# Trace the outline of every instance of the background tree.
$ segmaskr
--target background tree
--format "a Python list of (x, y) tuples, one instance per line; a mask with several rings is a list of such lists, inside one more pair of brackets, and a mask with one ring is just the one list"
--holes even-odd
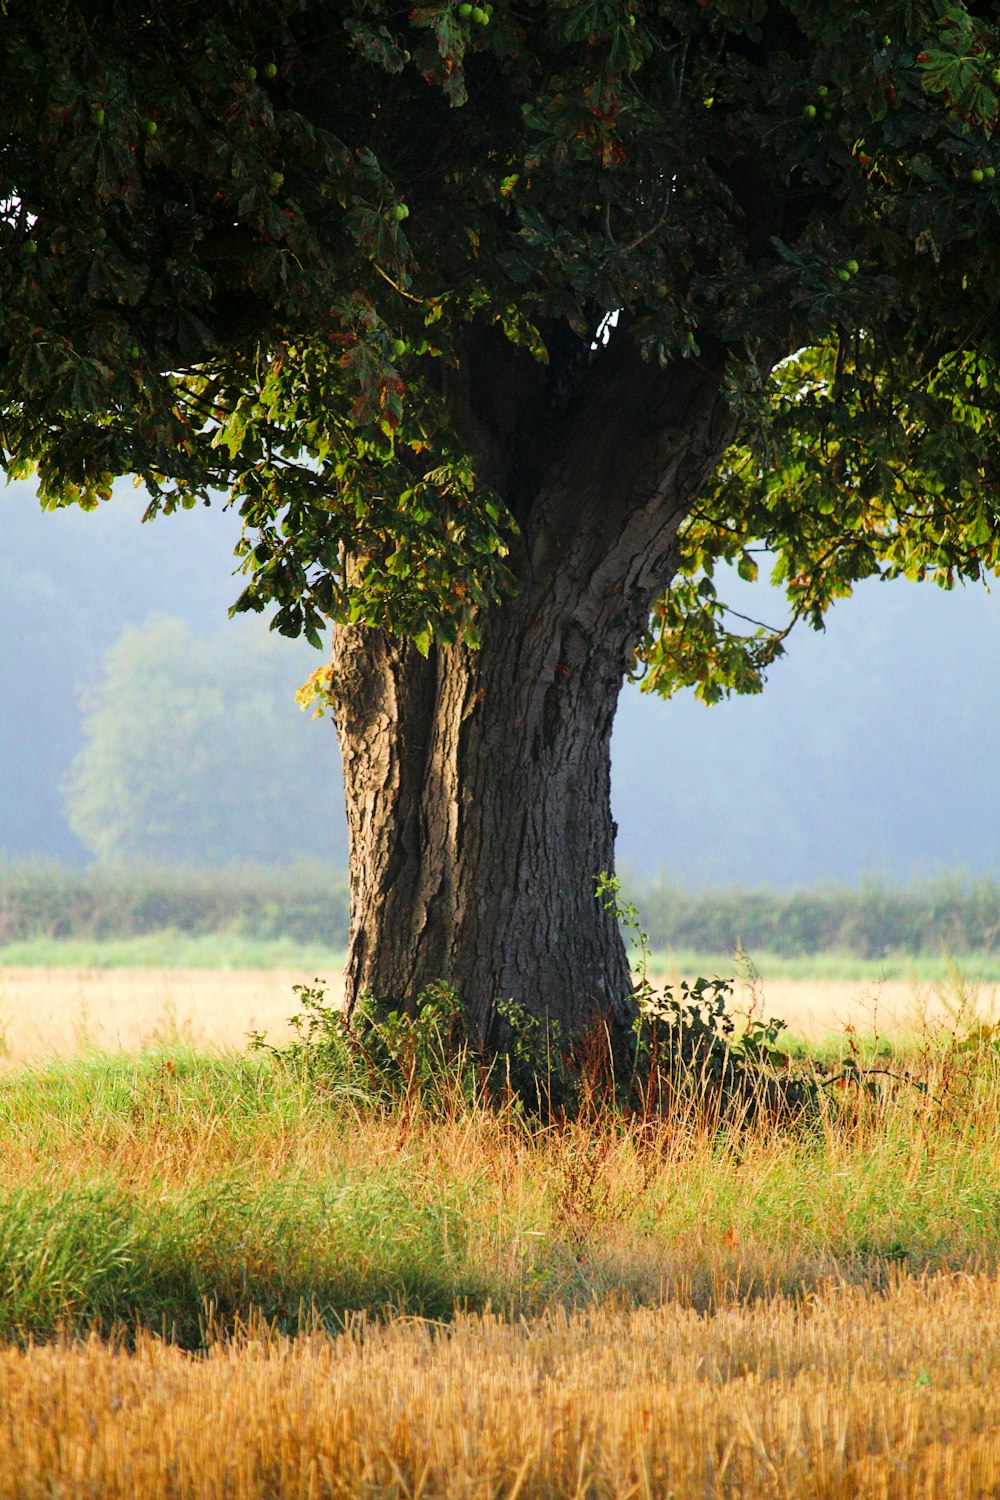
[(331, 860), (339, 853), (340, 840), (329, 790), (330, 772), (293, 701), (302, 665), (272, 637), (242, 628), (222, 637), (197, 638), (182, 621), (161, 615), (126, 630), (104, 656), (101, 672), (85, 697), (84, 742), (72, 766), (67, 790), (70, 825), (93, 854), (106, 863), (189, 866), (278, 862), (292, 849), (300, 856)]
[(348, 986), (409, 999), (433, 976), (455, 978), (484, 1037), (492, 1032), (497, 997), (511, 996), (574, 1027), (599, 1011), (618, 1025), (630, 1015), (628, 965), (614, 921), (593, 898), (593, 875), (613, 863), (607, 746), (622, 672), (636, 668), (660, 691), (696, 679), (705, 695), (757, 688), (782, 632), (730, 632), (711, 577), (720, 556), (750, 575), (769, 548), (795, 617), (819, 624), (830, 602), (867, 574), (973, 578), (1000, 565), (996, 512), (996, 127), (1000, 37), (986, 4), (633, 0), (423, 6), (236, 3), (129, 10), (9, 2), (0, 71), (5, 208), (0, 283), (0, 442), (15, 475), (35, 462), (47, 502), (97, 504), (116, 473), (136, 472), (152, 491), (151, 515), (228, 486), (245, 520), (243, 609), (276, 606), (276, 627), (315, 639), (333, 621), (333, 663), (316, 684), (333, 704), (345, 759), (354, 911)]
[[(0, 552), (0, 637), (11, 647), (0, 654), (0, 850), (17, 859), (39, 854), (79, 864), (87, 852), (66, 825), (63, 788), (71, 763), (81, 747), (80, 691), (97, 676), (102, 659), (128, 624), (141, 624), (152, 611), (164, 611), (184, 618), (197, 636), (215, 636), (225, 624), (233, 593), (231, 549), (240, 531), (237, 518), (201, 506), (178, 526), (139, 527), (144, 501), (123, 479), (116, 488), (115, 501), (95, 514), (67, 506), (55, 517), (40, 510), (30, 482), (11, 483), (2, 497), (3, 543)], [(289, 654), (298, 654), (300, 679), (315, 662), (305, 642), (286, 642)], [(323, 776), (323, 752), (316, 756), (315, 776)]]

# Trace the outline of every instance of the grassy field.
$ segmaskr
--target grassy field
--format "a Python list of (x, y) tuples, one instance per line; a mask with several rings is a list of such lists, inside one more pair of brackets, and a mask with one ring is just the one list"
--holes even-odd
[(340, 962), (335, 970), (298, 968), (249, 970), (161, 968), (48, 968), (36, 966), (0, 969), (0, 1066), (90, 1050), (136, 1052), (146, 1048), (181, 1043), (199, 1048), (242, 1049), (251, 1029), (262, 1030), (278, 1040), (288, 1035), (288, 1018), (295, 1008), (294, 984), (312, 980), (318, 973), (330, 973), (334, 990), (339, 984)]
[[(168, 928), (141, 936), (103, 939), (59, 939), (39, 937), (0, 944), (0, 976), (5, 968), (36, 967), (76, 969), (84, 968), (293, 970), (332, 974), (344, 967), (344, 948), (297, 941), (289, 937), (262, 939), (226, 931), (194, 935)], [(957, 962), (946, 955), (897, 955), (874, 960), (851, 953), (822, 953), (799, 957), (755, 951), (752, 955), (755, 966), (766, 982), (819, 980), (832, 983), (929, 985), (950, 981), (958, 967), (969, 981), (986, 985), (1000, 983), (1000, 954), (994, 952), (968, 953)], [(649, 955), (650, 972), (658, 977), (733, 974), (740, 964), (733, 954), (679, 949), (655, 951)]]
[[(0, 975), (10, 1036), (28, 1008), (90, 1006), (90, 1023), (66, 1040), (66, 1056), (26, 1067), (12, 1050), (0, 1089), (0, 1493), (22, 1496), (282, 1496), (505, 1497), (970, 1496), (1000, 1493), (1000, 1054), (991, 1035), (976, 1033), (988, 995), (942, 989), (942, 1017), (911, 1010), (907, 1037), (873, 1058), (872, 1088), (824, 1088), (813, 1116), (794, 1127), (763, 1115), (752, 1126), (719, 1128), (693, 1100), (655, 1122), (600, 1118), (542, 1126), (517, 1113), (416, 1096), (387, 1109), (354, 1079), (322, 1078), (219, 1042), (247, 1025), (247, 985), (258, 984), (257, 1025), (269, 994), (279, 1029), (290, 1008), (292, 972), (145, 975), (116, 971), (15, 970)], [(123, 1041), (146, 1050), (115, 1053), (104, 1010), (115, 985), (122, 1017), (146, 996), (151, 1008)], [(829, 1064), (858, 1041), (843, 1031), (825, 1053)]]
[[(947, 955), (899, 955), (876, 959), (864, 958), (852, 953), (823, 953), (794, 957), (763, 952), (752, 954), (753, 966), (768, 986), (777, 981), (849, 983), (862, 984), (870, 988), (882, 983), (926, 986), (952, 982), (957, 974), (967, 982), (979, 985), (1000, 983), (1000, 955), (989, 953), (966, 954), (957, 960)], [(708, 954), (687, 950), (653, 951), (648, 958), (651, 974), (661, 978), (698, 974), (727, 975), (743, 970), (743, 961), (732, 954)]]
[(161, 969), (165, 968), (202, 969), (285, 970), (340, 971), (345, 961), (344, 949), (312, 943), (300, 943), (291, 938), (259, 939), (228, 933), (193, 934), (167, 929), (141, 936), (109, 939), (56, 939), (39, 937), (0, 945), (0, 973), (10, 967)]

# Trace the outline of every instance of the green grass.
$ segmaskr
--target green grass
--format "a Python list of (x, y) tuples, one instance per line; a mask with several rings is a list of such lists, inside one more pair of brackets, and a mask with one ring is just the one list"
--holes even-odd
[[(1000, 983), (1000, 953), (969, 952), (956, 958), (949, 955), (891, 955), (878, 959), (861, 957), (848, 953), (821, 953), (794, 957), (764, 952), (749, 955), (763, 981), (784, 979), (794, 981), (826, 980), (872, 984), (884, 980), (897, 980), (910, 986), (951, 982), (959, 971), (969, 983)], [(678, 974), (682, 977), (697, 975), (729, 977), (742, 970), (742, 964), (731, 954), (702, 954), (687, 950), (662, 950), (649, 953), (649, 973), (656, 978)]]
[(58, 1331), (148, 1327), (195, 1347), (211, 1317), (226, 1326), (257, 1311), (287, 1331), (314, 1315), (336, 1328), (351, 1309), (398, 1310), (447, 1319), (456, 1306), (493, 1307), (514, 1317), (619, 1296), (637, 1304), (671, 1297), (707, 1309), (727, 1286), (746, 1296), (770, 1289), (798, 1293), (836, 1279), (881, 1285), (900, 1269), (1000, 1265), (1000, 1055), (992, 1044), (965, 1053), (929, 1039), (922, 1057), (888, 1060), (894, 1069), (917, 1066), (923, 1086), (891, 1085), (877, 1100), (851, 1092), (832, 1095), (812, 1123), (793, 1130), (764, 1123), (738, 1133), (708, 1129), (694, 1112), (646, 1127), (608, 1118), (546, 1128), (469, 1105), (429, 1112), (417, 1097), (388, 1109), (376, 1107), (359, 1086), (339, 1093), (266, 1056), (203, 1056), (182, 1048), (135, 1057), (91, 1055), (40, 1070), (19, 1070), (0, 1079), (0, 1340), (50, 1337)]
[[(169, 929), (139, 937), (99, 940), (36, 938), (0, 946), (0, 966), (127, 968), (296, 969), (336, 974), (344, 967), (344, 948), (298, 942), (291, 938), (257, 939), (227, 932), (196, 936)], [(763, 980), (822, 980), (870, 983), (889, 978), (913, 985), (943, 983), (954, 977), (956, 964), (970, 983), (1000, 983), (1000, 953), (969, 953), (956, 960), (946, 955), (890, 956), (880, 959), (868, 959), (845, 953), (793, 957), (764, 953), (750, 955)], [(732, 954), (701, 954), (687, 950), (666, 950), (650, 953), (649, 969), (652, 976), (733, 976), (740, 967)]]
[(166, 1197), (126, 1190), (110, 1179), (54, 1191), (39, 1187), (16, 1189), (0, 1201), (0, 1340), (53, 1336), (60, 1328), (140, 1326), (164, 1332), (187, 1346), (199, 1343), (207, 1315), (226, 1324), (256, 1308), (293, 1333), (310, 1313), (335, 1327), (349, 1309), (418, 1310), (430, 1317), (450, 1317), (456, 1304), (474, 1302), (478, 1291), (458, 1241), (445, 1244), (442, 1225), (461, 1222), (445, 1186), (416, 1195), (398, 1170), (372, 1174), (364, 1183), (329, 1178), (316, 1182), (290, 1177), (250, 1192), (238, 1179), (207, 1180), (184, 1193)]
[(291, 938), (257, 939), (235, 934), (220, 933), (193, 935), (169, 929), (137, 937), (101, 940), (35, 938), (0, 946), (0, 967), (79, 967), (115, 968), (296, 969), (337, 972), (344, 967), (344, 950), (315, 943), (301, 943)]
[[(345, 1125), (294, 1078), (264, 1061), (199, 1057), (183, 1050), (132, 1059), (96, 1056), (37, 1072), (13, 1074), (0, 1083), (0, 1146), (7, 1168), (0, 1196), (0, 1342), (92, 1327), (139, 1326), (166, 1332), (187, 1346), (199, 1343), (209, 1314), (225, 1323), (256, 1308), (291, 1332), (311, 1313), (334, 1327), (350, 1309), (417, 1310), (438, 1318), (481, 1299), (482, 1288), (465, 1254), (462, 1231), (468, 1187), (413, 1170), (405, 1155), (357, 1166), (338, 1157), (335, 1136)], [(276, 1168), (284, 1143), (297, 1136), (332, 1147), (318, 1172), (300, 1154)], [(11, 1175), (10, 1163), (27, 1150), (33, 1169)], [(208, 1146), (193, 1165), (191, 1147), (195, 1137)], [(65, 1171), (67, 1155), (78, 1158), (77, 1173)]]

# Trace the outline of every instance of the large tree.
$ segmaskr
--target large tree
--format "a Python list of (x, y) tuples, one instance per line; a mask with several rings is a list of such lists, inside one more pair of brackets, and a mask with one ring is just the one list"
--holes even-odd
[(332, 659), (315, 684), (333, 706), (346, 772), (354, 906), (348, 985), (410, 1002), (430, 979), (453, 979), (485, 1039), (495, 1036), (496, 1001), (510, 997), (573, 1028), (599, 1013), (618, 1026), (630, 1016), (630, 973), (614, 917), (594, 896), (595, 875), (614, 866), (608, 744), (622, 674), (638, 670), (660, 691), (693, 680), (705, 696), (757, 688), (784, 630), (738, 629), (714, 590), (720, 558), (752, 576), (765, 550), (796, 617), (813, 622), (863, 575), (977, 577), (1000, 566), (995, 448), (1000, 41), (992, 6), (928, 0), (495, 0), (491, 6), (370, 0), (180, 0), (173, 6), (7, 0), (0, 25), (0, 445), (10, 473), (37, 471), (43, 504), (98, 504), (118, 473), (141, 476), (156, 514), (227, 489), (244, 517), (242, 610), (272, 608), (278, 630), (333, 635)]

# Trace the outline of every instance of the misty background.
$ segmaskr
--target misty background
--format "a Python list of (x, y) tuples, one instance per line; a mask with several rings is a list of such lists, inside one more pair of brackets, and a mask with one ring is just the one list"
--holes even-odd
[[(330, 719), (315, 721), (294, 702), (295, 689), (325, 660), (321, 653), (268, 631), (266, 618), (226, 616), (241, 587), (232, 552), (240, 521), (219, 505), (139, 524), (146, 496), (126, 482), (100, 511), (42, 513), (29, 483), (0, 489), (0, 855), (16, 860), (43, 858), (81, 866), (97, 860), (142, 864), (285, 864), (308, 857), (342, 867), (347, 860), (339, 758)], [(785, 889), (826, 880), (852, 884), (869, 874), (900, 882), (946, 869), (996, 877), (1000, 784), (996, 771), (996, 727), (1000, 721), (1000, 592), (871, 581), (832, 611), (825, 634), (798, 629), (761, 696), (706, 708), (687, 693), (665, 703), (625, 685), (612, 748), (619, 867), (641, 878), (661, 873), (690, 887), (734, 884)], [(780, 595), (758, 584), (740, 605), (761, 618), (782, 618)]]

